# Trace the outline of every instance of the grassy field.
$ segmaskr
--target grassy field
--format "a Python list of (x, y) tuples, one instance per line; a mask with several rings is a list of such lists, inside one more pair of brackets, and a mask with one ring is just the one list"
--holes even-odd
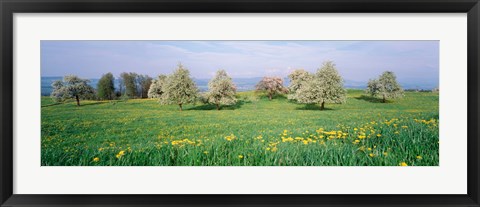
[(156, 100), (100, 101), (81, 101), (82, 106), (78, 107), (72, 102), (61, 104), (54, 104), (49, 97), (42, 97), (41, 162), (43, 166), (234, 166), (397, 166), (401, 165), (416, 166), (438, 166), (439, 160), (438, 93), (405, 92), (405, 98), (388, 103), (382, 103), (378, 100), (364, 95), (363, 91), (349, 89), (347, 103), (341, 105), (327, 104), (325, 111), (320, 111), (318, 106), (293, 103), (281, 95), (270, 101), (266, 97), (250, 92), (240, 92), (238, 105), (223, 108), (218, 112), (214, 106), (199, 104), (185, 106), (182, 112), (178, 111), (178, 106), (160, 106)]

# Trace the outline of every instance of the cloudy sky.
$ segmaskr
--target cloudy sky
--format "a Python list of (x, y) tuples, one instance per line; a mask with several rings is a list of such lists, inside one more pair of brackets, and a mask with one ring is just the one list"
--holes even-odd
[(103, 73), (112, 72), (116, 77), (122, 72), (134, 72), (154, 77), (160, 74), (170, 74), (180, 62), (190, 70), (193, 77), (203, 79), (212, 77), (216, 70), (225, 69), (233, 78), (241, 78), (271, 76), (286, 77), (292, 70), (301, 68), (313, 72), (317, 70), (325, 60), (333, 60), (344, 79), (355, 81), (366, 81), (377, 76), (387, 70), (394, 71), (401, 82), (416, 83), (426, 83), (438, 85), (439, 73), (439, 41), (434, 41), (41, 41), (41, 76), (62, 76), (70, 74), (74, 74), (84, 78), (99, 78)]

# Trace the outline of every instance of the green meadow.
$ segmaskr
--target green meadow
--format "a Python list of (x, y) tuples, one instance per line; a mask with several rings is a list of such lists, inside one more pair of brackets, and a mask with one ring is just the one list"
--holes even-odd
[(216, 110), (215, 106), (202, 104), (186, 105), (180, 112), (177, 105), (160, 105), (156, 99), (138, 99), (107, 101), (81, 101), (81, 106), (77, 107), (74, 101), (58, 104), (54, 103), (50, 97), (41, 97), (41, 166), (408, 166), (439, 166), (439, 93), (421, 92), (405, 92), (405, 98), (383, 103), (378, 99), (367, 96), (361, 90), (348, 90), (346, 104), (326, 104), (325, 110), (319, 110), (319, 105), (306, 105), (293, 102), (280, 95), (269, 101), (265, 95), (252, 92), (239, 92), (237, 104)]

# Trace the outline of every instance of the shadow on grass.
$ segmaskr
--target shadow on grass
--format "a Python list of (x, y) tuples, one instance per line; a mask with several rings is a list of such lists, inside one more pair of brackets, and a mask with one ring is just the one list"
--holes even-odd
[[(65, 100), (67, 101), (43, 105), (40, 107), (48, 107), (65, 104), (72, 104), (76, 107), (91, 106), (93, 105), (108, 104), (114, 105), (118, 103), (127, 102), (127, 100), (117, 100), (101, 101), (87, 100), (85, 100), (90, 102), (88, 102), (80, 101), (80, 106), (77, 106), (75, 100)], [(131, 104), (135, 104), (137, 103), (133, 103)]]
[[(367, 102), (376, 103), (385, 103), (382, 100), (382, 99), (371, 96), (363, 95), (359, 96), (361, 97), (355, 97), (355, 99), (360, 100), (369, 101)], [(392, 101), (386, 100), (385, 104), (386, 103), (392, 103)]]
[(66, 100), (62, 102), (56, 102), (49, 104), (41, 105), (42, 109), (44, 107), (49, 107), (59, 105), (66, 104), (74, 102), (74, 100), (69, 99), (67, 100)]
[[(238, 109), (248, 101), (240, 100), (239, 99), (236, 103), (236, 104), (228, 106), (220, 106), (220, 110), (233, 110)], [(195, 106), (191, 108), (187, 109), (188, 110), (217, 110), (216, 106), (214, 105), (208, 104), (204, 104), (206, 105)]]
[[(268, 95), (264, 92), (255, 92), (255, 97), (256, 95), (259, 99), (264, 100), (269, 100), (269, 99)], [(276, 94), (272, 96), (272, 100), (283, 100), (287, 99), (287, 95), (285, 94)]]
[(322, 111), (326, 111), (333, 110), (332, 108), (328, 108), (326, 107), (322, 110), (321, 109), (320, 105), (316, 104), (305, 104), (307, 105), (303, 105), (296, 108), (296, 110), (311, 110)]
[(80, 107), (89, 106), (95, 105), (106, 104), (110, 103), (111, 102), (102, 101), (98, 101), (96, 102), (92, 102), (84, 103), (80, 102)]
[(44, 107), (51, 107), (52, 106), (64, 104), (65, 103), (59, 102), (58, 103), (54, 103), (40, 106), (43, 108)]

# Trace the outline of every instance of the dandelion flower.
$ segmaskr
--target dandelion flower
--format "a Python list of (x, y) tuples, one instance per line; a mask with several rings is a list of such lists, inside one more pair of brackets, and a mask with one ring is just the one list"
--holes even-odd
[(245, 157), (242, 155), (238, 155), (238, 156), (239, 159), (243, 159)]
[(97, 162), (101, 159), (97, 157), (96, 157), (92, 160), (95, 162)]
[(369, 154), (370, 157), (373, 157), (376, 156), (372, 153)]
[(419, 160), (423, 159), (422, 158), (422, 156), (419, 155), (415, 157), (418, 159)]
[(403, 166), (407, 166), (409, 165), (405, 162), (402, 162), (398, 165)]

